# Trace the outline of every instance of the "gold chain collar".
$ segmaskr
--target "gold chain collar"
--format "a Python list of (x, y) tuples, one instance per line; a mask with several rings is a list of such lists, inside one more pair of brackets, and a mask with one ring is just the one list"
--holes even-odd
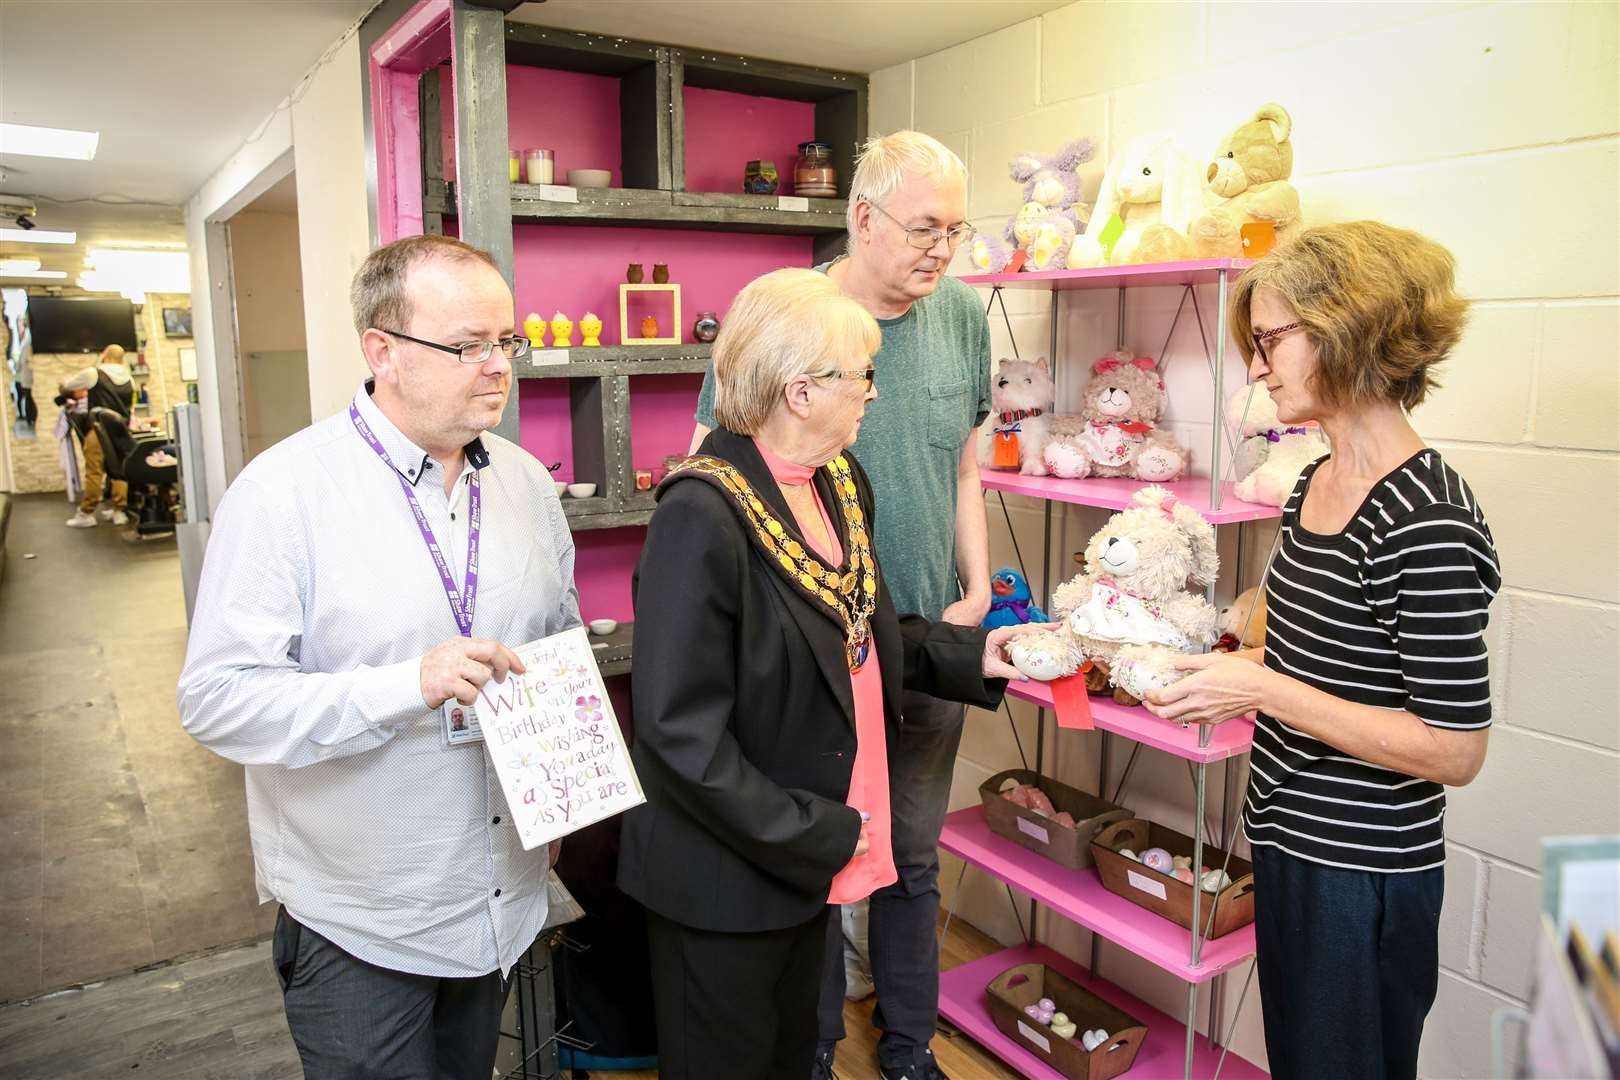
[(772, 562), (802, 595), (828, 609), (845, 627), (846, 659), (852, 672), (864, 665), (869, 647), (869, 620), (876, 607), (877, 581), (869, 534), (848, 462), (842, 454), (824, 466), (839, 501), (849, 536), (848, 570), (842, 574), (815, 559), (757, 495), (735, 466), (707, 454), (687, 458), (671, 475), (694, 474), (710, 478), (730, 494)]

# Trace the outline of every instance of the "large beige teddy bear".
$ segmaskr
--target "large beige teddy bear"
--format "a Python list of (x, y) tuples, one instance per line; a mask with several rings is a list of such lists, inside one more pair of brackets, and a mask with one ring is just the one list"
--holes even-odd
[(1056, 589), (1052, 598), (1052, 616), (1062, 625), (1058, 631), (1037, 631), (1019, 640), (1027, 649), (1013, 652), (1014, 662), (1034, 679), (1051, 679), (1052, 673), (1025, 669), (1021, 653), (1044, 642), (1050, 651), (1069, 651), (1092, 664), (1086, 675), (1088, 689), (1096, 693), (1113, 684), (1115, 701), (1134, 705), (1148, 689), (1172, 683), (1182, 676), (1173, 663), (1176, 656), (1199, 652), (1217, 640), (1219, 613), (1202, 595), (1187, 591), (1188, 582), (1204, 585), (1214, 581), (1219, 569), (1214, 528), (1197, 512), (1164, 488), (1153, 484), (1134, 492), (1130, 506), (1112, 517), (1087, 543), (1082, 573)]
[[(1186, 231), (1203, 209), (1205, 200), (1200, 165), (1167, 134), (1152, 134), (1135, 138), (1112, 160), (1093, 207), (1086, 233), (1076, 238), (1068, 251), (1067, 266), (1072, 269), (1109, 265), (1173, 261), (1192, 257), (1192, 249)], [(1106, 255), (1098, 237), (1115, 213), (1123, 220), (1124, 232)]]
[(1290, 116), (1282, 106), (1272, 103), (1262, 106), (1250, 120), (1240, 125), (1223, 141), (1205, 172), (1212, 204), (1191, 224), (1189, 239), (1199, 258), (1241, 257), (1246, 254), (1240, 234), (1241, 225), (1266, 221), (1274, 226), (1278, 246), (1291, 237), (1300, 228), (1300, 204), (1298, 192), (1289, 181), (1293, 165)]

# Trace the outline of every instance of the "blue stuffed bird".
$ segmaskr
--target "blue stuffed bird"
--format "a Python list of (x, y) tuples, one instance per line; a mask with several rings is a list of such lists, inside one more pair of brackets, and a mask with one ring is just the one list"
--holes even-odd
[(1013, 568), (1005, 567), (993, 573), (991, 578), (992, 604), (981, 625), (990, 628), (1020, 625), (1032, 622), (1048, 622), (1047, 616), (1033, 601), (1032, 593), (1023, 575)]

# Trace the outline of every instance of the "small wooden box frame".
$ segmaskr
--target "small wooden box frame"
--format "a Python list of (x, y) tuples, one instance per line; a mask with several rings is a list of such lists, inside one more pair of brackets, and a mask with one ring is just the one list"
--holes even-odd
[[(681, 285), (672, 284), (619, 284), (619, 315), (620, 343), (624, 345), (676, 345), (681, 343), (682, 316), (681, 311)], [(632, 336), (627, 311), (630, 293), (664, 293), (670, 295), (673, 307), (670, 335), (651, 337)]]

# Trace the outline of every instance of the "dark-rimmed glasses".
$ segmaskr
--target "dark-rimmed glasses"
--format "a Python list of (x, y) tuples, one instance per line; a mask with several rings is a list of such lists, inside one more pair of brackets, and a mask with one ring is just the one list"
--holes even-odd
[(507, 359), (515, 361), (528, 354), (530, 347), (529, 339), (520, 335), (507, 337), (495, 342), (487, 341), (472, 341), (454, 345), (447, 345), (418, 338), (399, 332), (378, 328), (381, 332), (453, 355), (463, 364), (484, 364), (498, 346)]
[(810, 376), (815, 379), (831, 378), (845, 380), (859, 379), (864, 381), (866, 390), (870, 390), (874, 386), (875, 376), (875, 366), (869, 365), (864, 368), (851, 370), (836, 370)]
[(1251, 332), (1255, 350), (1263, 360), (1269, 362), (1269, 357), (1266, 347), (1266, 343), (1288, 332), (1301, 328), (1304, 324), (1300, 322), (1294, 322), (1262, 332)]
[(906, 232), (908, 245), (919, 250), (929, 250), (936, 246), (942, 238), (946, 240), (949, 246), (953, 249), (976, 232), (975, 227), (969, 223), (963, 222), (944, 230), (929, 226), (908, 226), (892, 215), (877, 203), (869, 201), (869, 205), (900, 226)]

